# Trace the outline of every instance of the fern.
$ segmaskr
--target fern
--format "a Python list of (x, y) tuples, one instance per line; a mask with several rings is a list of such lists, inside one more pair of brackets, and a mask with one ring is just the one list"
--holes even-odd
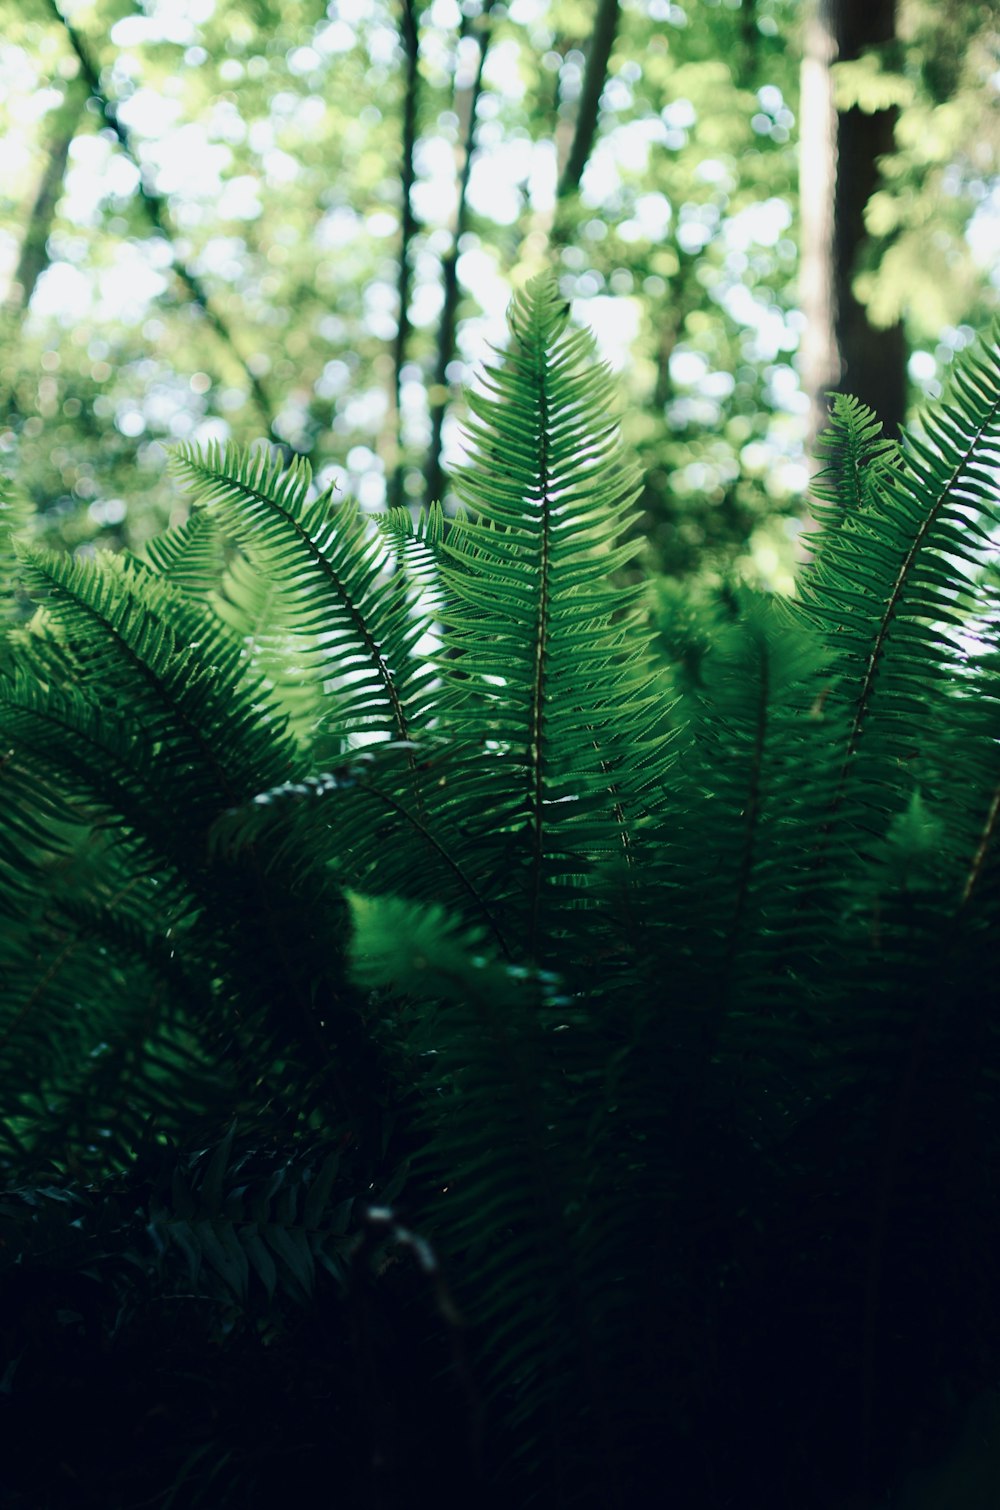
[[(482, 934), (469, 933), (435, 908), (420, 908), (391, 899), (376, 902), (353, 898), (357, 974), (365, 985), (405, 991), (413, 1003), (405, 1017), (409, 1074), (423, 1085), (430, 1140), (418, 1167), (427, 1169), (427, 1185), (439, 1194), (426, 1218), (446, 1235), (449, 1252), (461, 1252), (480, 1277), (476, 1316), (486, 1328), (485, 1363), (488, 1381), (515, 1389), (514, 1420), (550, 1418), (555, 1427), (552, 1493), (560, 1494), (573, 1457), (571, 1433), (603, 1421), (598, 1399), (589, 1399), (587, 1419), (582, 1421), (573, 1372), (582, 1369), (593, 1392), (601, 1390), (593, 1359), (594, 1343), (581, 1295), (581, 1254), (568, 1213), (581, 1207), (579, 1148), (585, 1142), (589, 1105), (578, 1077), (567, 1101), (565, 1076), (573, 1064), (573, 1005), (558, 993), (554, 979), (489, 958)], [(508, 1284), (516, 1273), (520, 1302), (514, 1315), (508, 1305)], [(491, 1147), (482, 1143), (482, 1116), (489, 1105)], [(593, 1055), (583, 1074), (593, 1074), (600, 1061)]]
[[(218, 620), (139, 567), (113, 557), (85, 564), (26, 550), (22, 555), (25, 581), (44, 595), (45, 612), (33, 632), (21, 634), (16, 668), (0, 694), (7, 734), (16, 744), (7, 779), (19, 794), (20, 822), (34, 835), (35, 871), (20, 864), (21, 920), (13, 926), (8, 961), (8, 1053), (50, 1005), (64, 1012), (91, 970), (105, 973), (114, 958), (122, 972), (108, 1000), (116, 1027), (104, 1028), (97, 1013), (80, 1023), (91, 1042), (76, 1060), (79, 1070), (98, 1062), (107, 1088), (99, 1097), (90, 1072), (74, 1094), (91, 1127), (83, 1142), (100, 1157), (96, 1129), (114, 1123), (127, 1144), (150, 1111), (148, 1059), (180, 1006), (188, 1035), (201, 1045), (190, 1074), (176, 1056), (174, 1089), (190, 1112), (205, 1111), (203, 1061), (222, 1058), (219, 1093), (230, 1098), (241, 1079), (259, 1095), (261, 1069), (245, 1060), (248, 1044), (283, 1038), (290, 1045), (316, 1034), (317, 1001), (327, 1001), (333, 1017), (339, 988), (327, 970), (325, 996), (295, 950), (307, 941), (279, 881), (265, 879), (261, 856), (229, 874), (209, 855), (208, 834), (217, 815), (295, 766), (295, 747), (262, 687), (250, 677), (241, 643)], [(51, 868), (45, 852), (60, 850), (56, 803), (37, 783), (43, 772), (68, 805), (59, 817), (78, 826), (70, 848), (97, 848), (102, 860), (91, 884), (82, 890), (79, 873), (42, 900)], [(13, 1056), (5, 1065), (9, 1118), (23, 1115), (17, 1087), (29, 1083), (44, 1095), (49, 1073), (36, 1063), (27, 1081)], [(36, 930), (23, 939), (25, 910), (37, 916)], [(77, 898), (69, 913), (57, 909), (67, 888)], [(108, 1057), (104, 1045), (118, 1041), (122, 1052)], [(170, 1099), (164, 1083), (152, 1105)], [(247, 949), (252, 936), (270, 944)], [(114, 1061), (120, 1078), (106, 1074)]]
[[(407, 611), (407, 600), (396, 582), (379, 580), (385, 552), (357, 506), (349, 501), (334, 507), (329, 494), (311, 501), (309, 465), (301, 460), (284, 473), (261, 452), (244, 456), (233, 450), (213, 450), (203, 459), (195, 449), (181, 447), (176, 454), (177, 469), (280, 594), (275, 618), (298, 637), (304, 662), (327, 691), (335, 691), (335, 713), (327, 714), (341, 738), (363, 735), (406, 740), (421, 723), (421, 668), (411, 653), (419, 631)], [(240, 593), (235, 578), (230, 592)]]
[[(997, 574), (1000, 360), (995, 341), (957, 359), (953, 392), (898, 449), (881, 441), (876, 418), (853, 400), (836, 400), (816, 509), (822, 531), (794, 602), (726, 589), (715, 602), (661, 593), (665, 629), (657, 651), (643, 588), (624, 585), (637, 485), (612, 421), (612, 382), (548, 278), (514, 299), (510, 343), (473, 396), (459, 514), (394, 512), (372, 521), (352, 501), (317, 495), (304, 462), (284, 469), (261, 451), (180, 449), (175, 465), (194, 498), (191, 519), (136, 558), (78, 561), (19, 546), (19, 590), (35, 616), (7, 624), (1, 691), (0, 1130), (9, 1176), (60, 1229), (82, 1267), (100, 1250), (131, 1255), (114, 1302), (140, 1332), (174, 1283), (210, 1310), (209, 1345), (244, 1363), (241, 1337), (271, 1338), (278, 1306), (327, 1317), (326, 1280), (336, 1292), (339, 1445), (364, 1432), (375, 1463), (434, 1439), (418, 1398), (452, 1356), (454, 1436), (464, 1444), (448, 1499), (568, 1505), (632, 1505), (669, 1458), (680, 1504), (721, 1505), (747, 1495), (791, 1508), (862, 1487), (887, 1492), (907, 1433), (942, 1390), (974, 1391), (996, 1374), (1000, 1320), (987, 1259), (1000, 1237), (995, 1102), (1000, 1052), (989, 1003), (1000, 886), (1000, 658)], [(223, 1428), (169, 1461), (180, 1494), (252, 1460)], [(425, 1374), (405, 1401), (382, 1337), (396, 1326)], [(359, 1503), (402, 1487), (403, 1466), (391, 1485), (360, 1468), (350, 1487)], [(149, 1173), (149, 1147), (181, 1142), (167, 1185)], [(10, 1240), (36, 1256), (31, 1221), (9, 1197)], [(777, 1419), (802, 1449), (767, 1453)], [(143, 1228), (108, 1216), (117, 1189)]]
[[(611, 574), (634, 555), (634, 546), (619, 543), (633, 521), (638, 479), (623, 455), (616, 425), (609, 415), (614, 390), (609, 374), (596, 360), (591, 336), (568, 330), (568, 311), (553, 285), (536, 285), (511, 306), (511, 350), (471, 402), (470, 461), (455, 474), (456, 489), (474, 517), (455, 526), (443, 544), (441, 574), (450, 605), (444, 617), (453, 651), (438, 664), (447, 692), (448, 725), (457, 737), (488, 738), (503, 754), (490, 785), (490, 806), (477, 820), (485, 857), (488, 833), (503, 836), (496, 862), (518, 885), (510, 900), (512, 927), (532, 957), (545, 955), (547, 940), (573, 925), (573, 913), (587, 904), (586, 877), (604, 861), (629, 853), (664, 768), (651, 749), (657, 713), (644, 689), (650, 680), (647, 631), (637, 607), (639, 589), (625, 588)], [(581, 927), (592, 931), (598, 920), (590, 916)]]

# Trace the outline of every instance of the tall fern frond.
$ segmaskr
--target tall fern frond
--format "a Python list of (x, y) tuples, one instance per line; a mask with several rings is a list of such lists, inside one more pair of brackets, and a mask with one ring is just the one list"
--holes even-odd
[(659, 714), (648, 689), (647, 632), (638, 609), (640, 590), (615, 581), (612, 574), (634, 555), (634, 546), (619, 543), (633, 521), (638, 478), (624, 457), (612, 408), (613, 385), (588, 332), (569, 330), (568, 310), (551, 278), (536, 279), (511, 305), (511, 347), (470, 399), (469, 461), (455, 472), (455, 488), (473, 517), (450, 528), (440, 552), (447, 650), (437, 663), (449, 695), (442, 718), (453, 737), (480, 743), (496, 753), (488, 810), (470, 802), (466, 821), (475, 825), (485, 855), (492, 841), (515, 931), (531, 956), (544, 957), (550, 937), (569, 926), (573, 911), (588, 904), (584, 879), (605, 863), (616, 863), (635, 841), (665, 768), (657, 735)]

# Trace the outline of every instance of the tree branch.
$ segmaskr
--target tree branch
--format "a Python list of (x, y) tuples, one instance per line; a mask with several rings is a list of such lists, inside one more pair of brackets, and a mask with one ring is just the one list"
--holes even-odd
[(91, 96), (100, 103), (104, 117), (123, 151), (139, 172), (138, 195), (151, 225), (164, 239), (169, 247), (173, 271), (192, 301), (242, 370), (256, 407), (268, 430), (270, 438), (288, 459), (296, 450), (275, 432), (275, 406), (259, 376), (253, 372), (241, 350), (229, 325), (213, 302), (201, 280), (180, 256), (166, 198), (150, 186), (140, 157), (128, 129), (121, 120), (115, 105), (101, 84), (99, 71), (82, 36), (60, 10), (57, 0), (47, 0), (50, 9), (64, 31), (80, 64), (81, 73)]

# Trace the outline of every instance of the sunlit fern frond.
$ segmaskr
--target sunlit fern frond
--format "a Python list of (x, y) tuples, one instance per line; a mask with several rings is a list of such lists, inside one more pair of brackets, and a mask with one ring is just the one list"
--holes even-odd
[(270, 623), (295, 635), (303, 664), (324, 692), (332, 692), (327, 717), (329, 732), (340, 740), (409, 739), (427, 722), (427, 670), (412, 653), (424, 628), (413, 614), (403, 578), (392, 567), (378, 532), (353, 500), (334, 501), (329, 493), (314, 497), (307, 463), (300, 461), (285, 469), (263, 451), (210, 448), (204, 455), (193, 447), (181, 447), (175, 457), (175, 468), (277, 594)]
[(439, 549), (445, 642), (436, 664), (445, 686), (440, 725), (454, 738), (479, 744), (495, 757), (487, 802), (469, 792), (464, 822), (475, 828), (485, 864), (494, 869), (510, 924), (531, 955), (545, 956), (546, 940), (569, 928), (600, 932), (601, 919), (574, 917), (588, 906), (588, 877), (630, 860), (650, 808), (656, 808), (666, 767), (659, 707), (651, 691), (647, 628), (639, 608), (641, 591), (614, 576), (636, 553), (623, 539), (633, 521), (639, 481), (623, 452), (613, 409), (613, 381), (597, 357), (590, 332), (569, 329), (568, 310), (553, 280), (541, 277), (511, 304), (511, 346), (470, 398), (469, 459), (455, 474), (455, 487), (471, 516), (452, 525)]

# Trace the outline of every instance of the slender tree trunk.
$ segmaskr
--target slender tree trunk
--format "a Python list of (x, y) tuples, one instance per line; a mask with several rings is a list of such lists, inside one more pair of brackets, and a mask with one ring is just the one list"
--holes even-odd
[[(52, 114), (44, 166), (28, 217), (15, 272), (0, 314), (0, 330), (4, 342), (10, 349), (16, 345), (19, 330), (38, 282), (51, 261), (48, 245), (63, 184), (71, 146), (77, 132), (88, 92), (73, 80), (67, 84), (64, 100)], [(5, 415), (20, 413), (12, 374), (0, 387), (0, 425)]]
[(415, 161), (419, 84), (419, 35), (415, 0), (401, 0), (399, 31), (405, 60), (401, 158), (401, 226), (397, 286), (398, 315), (393, 351), (393, 373), (391, 431), (393, 439), (393, 452), (388, 470), (388, 502), (396, 507), (404, 501), (404, 480), (402, 418), (402, 375), (410, 333), (409, 309), (412, 278), (412, 247), (416, 231), (416, 220), (412, 205), (412, 191), (415, 181)]
[[(557, 186), (554, 206), (531, 216), (525, 244), (532, 258), (565, 245), (570, 235), (571, 207), (575, 199), (597, 135), (600, 102), (620, 18), (620, 0), (595, 0), (594, 24), (587, 49), (584, 77), (575, 110), (564, 110), (560, 77), (556, 75), (554, 97), (550, 103), (543, 99), (539, 104), (543, 115), (552, 112), (551, 136), (556, 148)], [(563, 58), (574, 43), (565, 35), (553, 40), (552, 49)]]
[(591, 35), (575, 127), (566, 162), (562, 167), (557, 194), (558, 200), (564, 200), (578, 191), (584, 170), (590, 157), (597, 131), (600, 99), (604, 89), (612, 50), (617, 33), (620, 11), (619, 0), (597, 0), (594, 28)]
[(878, 412), (889, 434), (898, 434), (906, 409), (906, 349), (901, 323), (884, 330), (872, 325), (852, 286), (868, 244), (864, 220), (865, 207), (879, 184), (879, 159), (892, 151), (896, 112), (893, 108), (868, 114), (856, 109), (836, 111), (830, 66), (836, 61), (854, 61), (868, 49), (896, 39), (896, 0), (815, 0), (805, 24), (800, 107), (802, 253), (799, 294), (806, 319), (799, 368), (811, 401), (810, 446), (825, 421), (828, 391), (851, 392)]
[(138, 195), (151, 225), (164, 239), (170, 249), (173, 272), (185, 291), (242, 371), (256, 408), (267, 427), (270, 438), (289, 460), (296, 450), (275, 431), (276, 407), (261, 378), (252, 370), (237, 341), (232, 329), (211, 298), (198, 276), (177, 253), (175, 236), (166, 200), (151, 185), (129, 131), (118, 115), (117, 109), (101, 83), (99, 70), (83, 37), (62, 13), (56, 0), (48, 0), (49, 7), (61, 26), (79, 62), (82, 78), (90, 95), (100, 103), (104, 117), (123, 151), (139, 172)]
[(808, 447), (811, 453), (825, 422), (828, 392), (835, 389), (842, 373), (835, 326), (833, 251), (837, 150), (837, 131), (831, 67), (835, 57), (835, 44), (827, 12), (829, 0), (814, 0), (804, 24), (799, 113), (800, 143), (799, 188), (801, 231), (799, 299), (805, 319), (799, 354), (800, 377), (810, 400)]
[(757, 0), (743, 0), (740, 10), (740, 40), (739, 52), (734, 74), (737, 82), (744, 88), (752, 88), (757, 79), (757, 66), (760, 36), (758, 25)]
[(7, 315), (16, 318), (28, 308), (38, 280), (49, 265), (48, 240), (53, 226), (56, 208), (62, 191), (71, 145), (77, 133), (88, 93), (75, 81), (70, 81), (61, 105), (53, 112), (44, 167), (29, 215), (16, 270), (6, 301)]
[(490, 14), (495, 0), (486, 0), (480, 19), (477, 37), (478, 55), (474, 75), (469, 85), (462, 90), (456, 89), (456, 113), (464, 124), (452, 245), (442, 264), (443, 301), (436, 364), (432, 388), (431, 429), (426, 484), (427, 503), (440, 501), (443, 490), (443, 475), (441, 463), (442, 428), (449, 398), (448, 366), (454, 357), (459, 293), (457, 267), (460, 250), (459, 243), (467, 227), (468, 215), (467, 194), (475, 148), (476, 113), (483, 86), (483, 74), (490, 41)]

